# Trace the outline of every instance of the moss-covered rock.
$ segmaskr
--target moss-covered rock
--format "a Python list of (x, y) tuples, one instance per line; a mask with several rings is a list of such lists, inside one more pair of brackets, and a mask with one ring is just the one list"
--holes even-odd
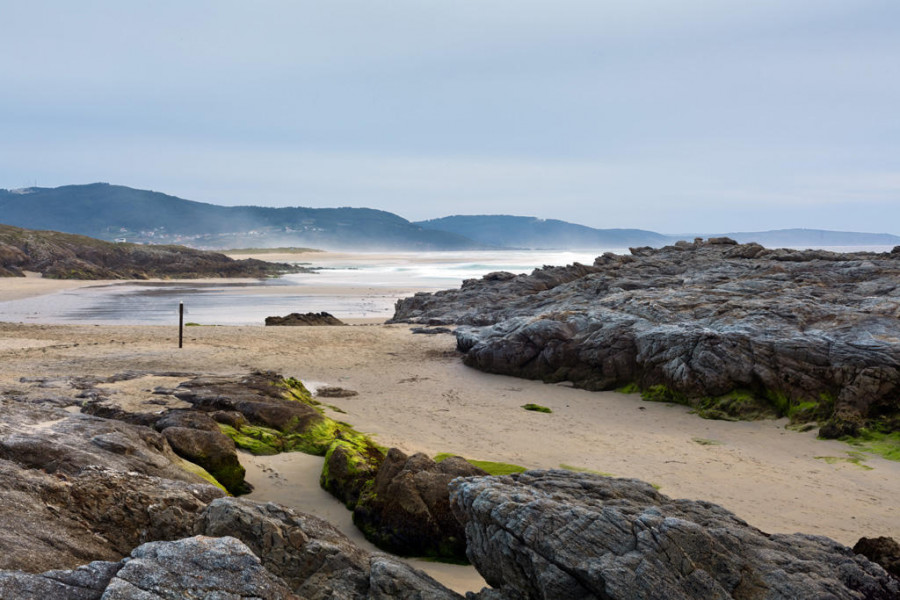
[(217, 431), (194, 430), (183, 427), (168, 427), (162, 433), (172, 448), (179, 456), (200, 466), (208, 472), (232, 494), (237, 495), (250, 492), (252, 487), (244, 481), (245, 471), (238, 459), (234, 442), (225, 435)]
[(332, 442), (325, 456), (325, 460), (320, 478), (321, 487), (343, 502), (351, 510), (355, 507), (363, 490), (373, 485), (376, 474), (385, 457), (384, 452), (367, 437), (354, 432), (341, 432), (338, 438)]
[(736, 390), (722, 396), (700, 399), (694, 403), (697, 414), (703, 418), (725, 420), (749, 420), (772, 419), (781, 416), (776, 408), (765, 399), (757, 396), (746, 390)]
[[(220, 430), (232, 440), (236, 446), (255, 455), (272, 455), (280, 453), (283, 447), (282, 439), (279, 433), (262, 427), (244, 426), (239, 430), (226, 424), (219, 424)], [(262, 433), (258, 435), (252, 435), (252, 433)], [(270, 431), (274, 433), (267, 433)]]
[(673, 389), (665, 385), (659, 384), (648, 386), (641, 391), (641, 398), (646, 401), (656, 402), (673, 403), (685, 405), (690, 405), (690, 401), (684, 394)]
[(449, 458), (458, 458), (464, 460), (475, 467), (485, 472), (489, 475), (507, 475), (517, 473), (526, 472), (527, 468), (516, 464), (481, 460), (475, 460), (448, 453), (438, 453), (434, 458), (435, 462), (439, 463)]
[[(721, 420), (756, 420), (789, 417), (793, 424), (825, 421), (834, 415), (834, 396), (824, 392), (815, 397), (805, 398), (793, 398), (782, 392), (774, 390), (759, 392), (743, 389), (736, 389), (722, 395), (711, 397), (691, 397), (684, 393), (661, 384), (648, 386), (641, 391), (642, 400), (680, 404), (693, 408), (697, 415), (703, 418)], [(840, 437), (850, 431), (858, 432), (859, 424), (840, 423), (834, 437)], [(618, 390), (634, 391), (633, 383)]]

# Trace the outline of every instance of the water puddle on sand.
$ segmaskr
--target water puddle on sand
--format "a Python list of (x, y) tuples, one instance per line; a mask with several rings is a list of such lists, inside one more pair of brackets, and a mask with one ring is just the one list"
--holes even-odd
[[(244, 497), (261, 502), (275, 502), (325, 519), (350, 538), (356, 545), (371, 552), (383, 552), (368, 541), (352, 522), (352, 513), (340, 502), (319, 486), (319, 478), (324, 461), (323, 457), (309, 455), (297, 452), (287, 453), (271, 456), (256, 456), (240, 451), (240, 461), (246, 470), (246, 480), (254, 486), (254, 492)], [(417, 559), (401, 559), (414, 567), (423, 571), (447, 587), (463, 595), (468, 591), (477, 592), (488, 585), (473, 567), (434, 562)]]

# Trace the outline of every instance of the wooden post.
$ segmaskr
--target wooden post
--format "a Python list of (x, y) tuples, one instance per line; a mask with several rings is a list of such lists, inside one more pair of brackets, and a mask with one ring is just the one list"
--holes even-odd
[(183, 347), (183, 342), (184, 306), (183, 301), (179, 301), (179, 343), (178, 347), (181, 348)]

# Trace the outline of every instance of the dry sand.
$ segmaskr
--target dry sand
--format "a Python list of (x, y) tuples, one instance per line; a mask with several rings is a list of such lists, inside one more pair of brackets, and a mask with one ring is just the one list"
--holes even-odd
[[(256, 369), (275, 370), (315, 385), (339, 386), (360, 392), (358, 396), (325, 401), (345, 412), (329, 414), (375, 436), (381, 444), (425, 453), (452, 452), (471, 458), (515, 463), (532, 468), (556, 468), (564, 465), (650, 481), (671, 497), (701, 499), (719, 503), (764, 532), (802, 532), (825, 535), (851, 546), (860, 536), (900, 536), (900, 464), (867, 454), (862, 466), (846, 461), (852, 448), (840, 442), (816, 440), (814, 432), (798, 433), (784, 429), (785, 421), (733, 422), (702, 420), (681, 406), (642, 402), (637, 396), (609, 392), (597, 393), (478, 372), (461, 365), (452, 335), (412, 335), (406, 325), (360, 325), (349, 327), (193, 327), (186, 331), (185, 348), (178, 350), (175, 328), (143, 326), (73, 326), (0, 324), (0, 393), (23, 386), (18, 379), (24, 375), (107, 375), (128, 370), (237, 374)], [(316, 489), (317, 468), (304, 459), (282, 456), (265, 459), (247, 457), (251, 482), (258, 487), (253, 496), (326, 512), (340, 507)], [(473, 589), (477, 579), (435, 573), (457, 589)], [(551, 407), (553, 414), (527, 412), (520, 407), (529, 402)], [(1, 280), (0, 300), (8, 296), (8, 280)], [(316, 493), (295, 493), (299, 485)], [(835, 457), (834, 465), (822, 457)]]

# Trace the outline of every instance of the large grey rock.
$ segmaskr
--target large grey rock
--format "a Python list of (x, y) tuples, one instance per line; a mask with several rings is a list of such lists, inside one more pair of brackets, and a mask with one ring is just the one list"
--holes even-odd
[(879, 537), (871, 538), (862, 537), (853, 547), (853, 551), (857, 553), (865, 556), (869, 559), (881, 565), (889, 573), (900, 581), (900, 544), (894, 538), (883, 536)]
[(528, 275), (467, 280), (460, 289), (418, 295), (398, 301), (393, 322), (458, 324), (456, 335), (466, 364), (485, 371), (553, 381), (569, 380), (586, 389), (611, 389), (631, 383), (687, 402), (747, 390), (783, 414), (808, 401), (817, 406), (806, 418), (832, 418), (822, 434), (838, 437), (878, 420), (881, 428), (900, 431), (900, 253), (883, 254), (865, 253), (840, 254), (822, 251), (768, 250), (757, 244), (732, 245), (718, 240), (714, 243), (679, 244), (660, 249), (637, 248), (628, 256), (603, 255), (591, 266), (577, 265), (539, 269)]
[(895, 599), (900, 597), (900, 584), (877, 565), (828, 538), (804, 534), (772, 535), (759, 531), (717, 505), (700, 501), (669, 499), (644, 482), (563, 471), (534, 471), (510, 476), (458, 479), (450, 484), (453, 509), (465, 525), (469, 557), (488, 583), (501, 591), (485, 593), (484, 598), (529, 599), (731, 599)]
[(178, 600), (189, 598), (216, 600), (240, 600), (250, 598), (262, 600), (299, 600), (300, 596), (295, 595), (280, 578), (273, 575), (262, 566), (259, 559), (244, 544), (232, 537), (213, 538), (199, 536), (171, 542), (154, 542), (139, 546), (112, 579), (102, 596), (103, 600)]

